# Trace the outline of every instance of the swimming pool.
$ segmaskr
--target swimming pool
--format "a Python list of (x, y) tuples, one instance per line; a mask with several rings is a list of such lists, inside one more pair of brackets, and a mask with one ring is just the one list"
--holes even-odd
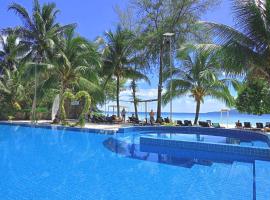
[(134, 142), (138, 143), (140, 142), (139, 140), (141, 136), (147, 137), (150, 138), (162, 139), (175, 140), (199, 142), (209, 143), (226, 144), (237, 145), (241, 146), (254, 147), (260, 147), (269, 148), (269, 141), (261, 138), (253, 138), (245, 137), (229, 136), (229, 137), (224, 134), (220, 135), (195, 134), (193, 133), (180, 133), (182, 132), (176, 133), (161, 132), (147, 131), (138, 133), (136, 131), (132, 133), (124, 136), (123, 135), (123, 139), (125, 138), (130, 141), (133, 137)]
[(108, 199), (112, 200), (125, 199), (198, 199), (202, 200), (221, 199), (269, 199), (270, 169), (270, 163), (262, 160), (254, 160), (250, 162), (240, 162), (234, 159), (222, 161), (213, 159), (211, 153), (207, 157), (198, 155), (194, 158), (191, 149), (187, 152), (190, 158), (174, 157), (173, 155), (159, 154), (140, 150), (140, 143), (123, 139), (127, 134), (108, 135), (67, 130), (63, 130), (4, 125), (0, 125), (0, 199)]

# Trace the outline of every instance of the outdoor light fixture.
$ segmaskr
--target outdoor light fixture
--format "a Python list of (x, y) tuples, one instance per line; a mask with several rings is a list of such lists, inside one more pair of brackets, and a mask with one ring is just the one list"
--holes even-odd
[(171, 80), (170, 87), (170, 120), (172, 123), (172, 43), (171, 45), (172, 41), (172, 37), (176, 34), (174, 33), (167, 32), (167, 33), (162, 34), (164, 35), (162, 36), (167, 37), (169, 38), (170, 48), (170, 76)]

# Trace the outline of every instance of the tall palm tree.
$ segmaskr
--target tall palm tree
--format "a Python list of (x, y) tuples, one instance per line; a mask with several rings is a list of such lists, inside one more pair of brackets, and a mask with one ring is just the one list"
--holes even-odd
[(34, 121), (36, 120), (36, 115), (37, 93), (37, 80), (38, 82), (37, 73), (37, 67), (40, 63), (44, 63), (48, 61), (49, 57), (51, 57), (53, 51), (65, 29), (75, 25), (70, 25), (62, 26), (56, 22), (56, 17), (59, 11), (56, 9), (56, 5), (53, 3), (44, 4), (41, 6), (38, 0), (34, 0), (33, 5), (32, 13), (28, 13), (28, 11), (22, 6), (20, 4), (14, 3), (9, 6), (9, 10), (13, 11), (22, 19), (23, 25), (19, 27), (17, 31), (21, 40), (28, 44), (33, 60), (37, 65), (35, 65), (35, 86), (34, 97), (32, 107), (32, 112), (31, 116)]
[[(133, 77), (131, 80), (130, 86), (132, 94), (133, 105), (134, 105), (135, 116), (138, 120), (138, 105), (139, 99), (137, 96), (138, 87), (137, 82), (141, 80), (144, 80), (146, 83), (151, 84), (151, 83), (148, 77), (145, 75), (146, 76)], [(133, 67), (134, 71), (141, 73), (145, 73), (145, 71), (147, 64), (145, 56), (143, 53), (145, 51), (140, 51), (140, 49), (135, 49), (136, 52), (133, 58)], [(135, 42), (138, 42), (136, 39)]]
[(140, 72), (135, 70), (132, 66), (134, 65), (133, 61), (134, 51), (133, 43), (134, 39), (134, 35), (129, 31), (121, 28), (121, 26), (117, 26), (115, 33), (111, 31), (105, 32), (105, 46), (103, 56), (103, 66), (104, 72), (108, 75), (108, 79), (115, 77), (116, 79), (116, 89), (117, 111), (117, 116), (120, 117), (120, 101), (119, 97), (120, 91), (120, 83), (122, 77), (126, 79), (131, 78), (145, 78), (146, 76)]
[(218, 40), (216, 42), (221, 45), (224, 58), (224, 64), (231, 70), (238, 73), (242, 72), (251, 71), (251, 74), (256, 74), (267, 79), (270, 83), (270, 58), (269, 60), (270, 52), (270, 0), (233, 0), (233, 11), (236, 29), (226, 25), (209, 22), (201, 22), (214, 36), (214, 38)]
[[(176, 98), (185, 95), (190, 94), (194, 99), (196, 103), (196, 112), (195, 117), (194, 124), (197, 124), (199, 117), (201, 103), (203, 103), (205, 97), (210, 96), (210, 97), (224, 101), (228, 106), (232, 106), (234, 102), (233, 98), (230, 94), (228, 87), (228, 79), (221, 79), (220, 76), (221, 67), (220, 62), (217, 56), (208, 50), (202, 49), (195, 49), (191, 50), (184, 50), (178, 55), (178, 59), (182, 62), (182, 67), (173, 69), (173, 79), (170, 81), (168, 81), (168, 87), (167, 91), (164, 95), (164, 103), (166, 104), (170, 99), (170, 86), (172, 83), (172, 98)], [(166, 75), (170, 75), (167, 72)]]

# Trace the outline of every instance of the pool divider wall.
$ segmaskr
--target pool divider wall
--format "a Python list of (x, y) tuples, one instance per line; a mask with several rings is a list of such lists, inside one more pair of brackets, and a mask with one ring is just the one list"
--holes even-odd
[(188, 141), (184, 141), (165, 139), (151, 138), (145, 137), (141, 137), (140, 140), (140, 145), (145, 146), (160, 147), (164, 147), (172, 151), (176, 150), (180, 151), (183, 149), (188, 149), (200, 151), (205, 151), (217, 153), (226, 153), (232, 155), (237, 155), (246, 157), (250, 157), (250, 159), (254, 159), (265, 160), (269, 161), (270, 159), (270, 149), (265, 148), (245, 147), (225, 144), (225, 145), (213, 143), (192, 142)]
[[(162, 147), (171, 149), (171, 151), (187, 149), (202, 151), (206, 151), (218, 153), (224, 153), (246, 157), (250, 157), (251, 159), (270, 160), (270, 148), (252, 147), (247, 147), (235, 145), (227, 144), (222, 144), (197, 142), (183, 141), (167, 139), (142, 137), (140, 139), (140, 145), (146, 146), (157, 147)], [(269, 145), (270, 143), (269, 136), (263, 133), (253, 131), (249, 130), (237, 129), (210, 128), (194, 127), (173, 127), (159, 126), (155, 127), (151, 126), (147, 127), (135, 127), (125, 128), (119, 129), (118, 133), (126, 133), (131, 132), (142, 131), (142, 136), (144, 132), (150, 131), (159, 133), (161, 132), (166, 133), (201, 134), (219, 136), (224, 136), (241, 138), (258, 139), (265, 140)]]
[(244, 129), (234, 129), (216, 128), (212, 128), (194, 127), (190, 127), (170, 126), (137, 126), (139, 127), (134, 127), (120, 128), (118, 132), (116, 133), (124, 133), (140, 131), (153, 131), (167, 133), (177, 133), (190, 134), (188, 133), (195, 134), (200, 134), (218, 136), (223, 136), (225, 135), (229, 137), (247, 138), (247, 135), (249, 139), (258, 139), (265, 140), (269, 145), (270, 147), (270, 137), (262, 132), (260, 132)]

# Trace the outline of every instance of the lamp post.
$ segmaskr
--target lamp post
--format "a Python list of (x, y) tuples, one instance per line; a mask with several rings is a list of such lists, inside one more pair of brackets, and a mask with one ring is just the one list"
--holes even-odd
[(169, 38), (170, 48), (170, 81), (171, 79), (170, 84), (170, 120), (172, 123), (172, 38), (175, 34), (176, 33), (172, 33), (168, 32), (169, 33), (164, 33), (163, 36), (167, 38)]

